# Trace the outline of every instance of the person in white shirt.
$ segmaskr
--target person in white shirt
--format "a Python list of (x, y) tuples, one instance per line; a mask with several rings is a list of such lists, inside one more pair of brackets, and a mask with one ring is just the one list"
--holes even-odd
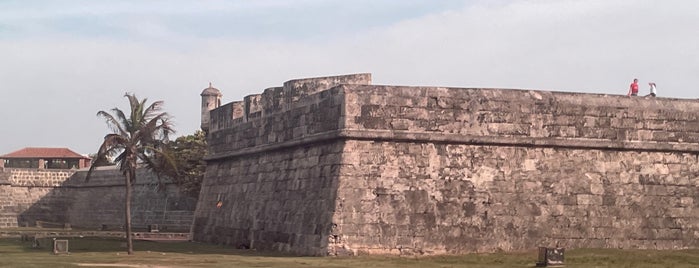
[(648, 96), (656, 97), (656, 84), (654, 82), (650, 82), (649, 84), (650, 88), (650, 94)]

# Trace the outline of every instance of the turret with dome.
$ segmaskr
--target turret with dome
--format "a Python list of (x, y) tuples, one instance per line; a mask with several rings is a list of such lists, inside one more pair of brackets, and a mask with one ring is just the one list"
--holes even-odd
[(221, 103), (222, 94), (219, 89), (213, 87), (211, 81), (208, 87), (203, 90), (201, 94), (202, 99), (201, 114), (201, 128), (204, 132), (208, 132), (209, 128), (210, 116), (210, 111), (219, 107)]

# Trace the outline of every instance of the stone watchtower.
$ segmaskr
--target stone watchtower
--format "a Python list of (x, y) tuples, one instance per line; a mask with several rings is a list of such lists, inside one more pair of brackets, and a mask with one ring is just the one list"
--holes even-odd
[(210, 111), (217, 108), (221, 105), (221, 100), (222, 94), (219, 89), (213, 88), (210, 81), (209, 87), (204, 89), (201, 94), (202, 99), (201, 112), (201, 128), (203, 131), (208, 133), (209, 128), (210, 116)]

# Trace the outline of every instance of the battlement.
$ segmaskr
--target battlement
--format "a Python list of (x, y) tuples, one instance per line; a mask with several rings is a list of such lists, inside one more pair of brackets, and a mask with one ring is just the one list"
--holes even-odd
[(268, 88), (262, 94), (246, 96), (243, 101), (229, 103), (211, 112), (212, 121), (210, 142), (213, 146), (210, 158), (222, 157), (255, 147), (279, 146), (318, 139), (347, 138), (393, 140), (414, 140), (485, 144), (634, 150), (699, 152), (699, 101), (682, 99), (630, 97), (615, 95), (508, 89), (426, 87), (370, 85), (370, 74), (351, 75), (293, 80), (284, 83), (283, 87)]
[(210, 128), (212, 132), (227, 128), (253, 120), (262, 117), (266, 114), (270, 114), (285, 111), (299, 105), (304, 105), (303, 99), (307, 97), (342, 84), (360, 84), (367, 85), (371, 84), (371, 74), (353, 74), (349, 75), (333, 76), (290, 80), (284, 83), (282, 87), (273, 87), (265, 89), (262, 94), (258, 94), (246, 96), (242, 101), (237, 101), (229, 103), (211, 111), (211, 124)]
[(356, 74), (350, 75), (292, 80), (285, 82), (283, 87), (266, 88), (262, 94), (246, 96), (242, 101), (231, 102), (211, 111), (210, 140), (212, 155), (268, 144), (281, 143), (340, 128), (340, 120), (342, 112), (342, 99), (339, 85), (371, 84), (371, 74)]

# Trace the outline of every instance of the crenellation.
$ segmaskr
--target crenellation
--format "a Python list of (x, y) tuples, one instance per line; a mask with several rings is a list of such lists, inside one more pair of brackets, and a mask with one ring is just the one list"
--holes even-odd
[(294, 103), (304, 98), (304, 97), (316, 94), (342, 84), (363, 85), (367, 85), (371, 84), (371, 74), (367, 73), (362, 74), (357, 74), (337, 76), (321, 77), (316, 78), (296, 79), (285, 82), (283, 86), (284, 93), (287, 97), (286, 103)]
[(209, 131), (214, 132), (219, 130), (224, 129), (230, 126), (235, 118), (234, 116), (235, 103), (229, 103), (219, 107), (215, 109), (210, 112), (210, 116)]
[(285, 92), (284, 87), (272, 87), (264, 90), (261, 98), (263, 109), (265, 113), (272, 113), (280, 110), (287, 109), (290, 103), (286, 102)]
[[(325, 93), (309, 96), (301, 102), (284, 110), (273, 113), (264, 117), (248, 118), (248, 121), (233, 125), (225, 129), (211, 132), (212, 155), (222, 152), (230, 152), (238, 149), (254, 147), (260, 145), (281, 143), (338, 129), (339, 125), (339, 118), (342, 111), (342, 88), (332, 88)], [(220, 112), (217, 108), (212, 114)]]
[(231, 124), (227, 124), (226, 127), (230, 127), (232, 125), (236, 123), (241, 123), (244, 116), (244, 102), (240, 101), (237, 101), (229, 103), (232, 105), (232, 111), (231, 111), (233, 122), (232, 120)]

